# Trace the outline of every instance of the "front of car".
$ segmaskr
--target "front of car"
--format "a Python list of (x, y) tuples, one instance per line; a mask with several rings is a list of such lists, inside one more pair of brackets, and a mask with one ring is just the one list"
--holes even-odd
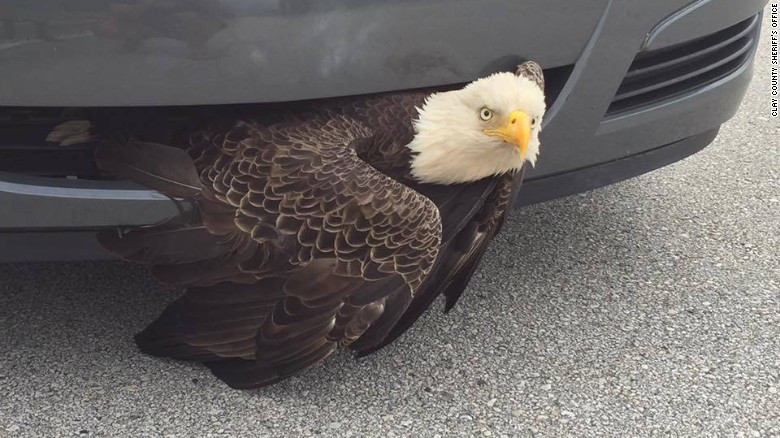
[(176, 205), (166, 197), (127, 182), (105, 179), (94, 167), (91, 143), (64, 146), (44, 141), (49, 128), (77, 116), (82, 108), (102, 108), (115, 118), (140, 114), (173, 124), (186, 122), (194, 113), (236, 111), (259, 105), (418, 89), (448, 89), (498, 71), (511, 71), (522, 59), (533, 59), (545, 67), (547, 106), (541, 140), (543, 148), (535, 167), (527, 173), (520, 203), (529, 204), (595, 188), (647, 172), (695, 153), (713, 140), (720, 126), (736, 112), (750, 79), (764, 0), (657, 1), (567, 0), (412, 1), (296, 0), (253, 2), (239, 0), (153, 1), (40, 0), (0, 5), (0, 233), (0, 260), (88, 259), (105, 257), (94, 240), (94, 231), (108, 226), (152, 224), (177, 213)]

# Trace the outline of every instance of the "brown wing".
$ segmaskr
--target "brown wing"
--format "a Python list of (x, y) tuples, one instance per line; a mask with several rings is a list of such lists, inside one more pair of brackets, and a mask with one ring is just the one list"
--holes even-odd
[(514, 175), (509, 174), (489, 180), (470, 184), (445, 196), (444, 193), (434, 193), (431, 197), (440, 207), (444, 227), (443, 231), (444, 239), (434, 270), (426, 283), (415, 296), (402, 315), (392, 323), (392, 328), (379, 333), (370, 330), (351, 346), (362, 356), (374, 352), (391, 343), (411, 327), (438, 297), (443, 294), (446, 298), (445, 311), (449, 311), (456, 303), (467, 286), (487, 248), (489, 243), (500, 230), (506, 216), (510, 212), (523, 176), (521, 171)]
[[(149, 236), (150, 229), (137, 231), (144, 244), (123, 246), (134, 249), (123, 257), (143, 262), (143, 254), (165, 254), (159, 261), (178, 260), (182, 262), (154, 266), (158, 276), (176, 283), (192, 285), (183, 298), (172, 304), (160, 318), (137, 337), (140, 347), (149, 353), (208, 362), (214, 373), (234, 387), (250, 387), (272, 383), (323, 359), (339, 345), (350, 345), (387, 312), (401, 313), (432, 268), (440, 244), (441, 226), (438, 211), (432, 201), (387, 177), (361, 160), (350, 145), (370, 137), (371, 133), (350, 118), (322, 111), (301, 122), (270, 127), (241, 123), (229, 130), (200, 133), (192, 137), (192, 149), (204, 187), (199, 202), (202, 222), (218, 249), (204, 252), (204, 257), (174, 257), (164, 241)], [(103, 239), (108, 248), (120, 247), (109, 239)], [(132, 232), (122, 239), (134, 239)]]
[(454, 240), (452, 247), (453, 254), (450, 264), (443, 268), (441, 276), (441, 284), (437, 279), (433, 281), (446, 297), (445, 311), (451, 310), (458, 301), (486, 250), (489, 243), (495, 235), (499, 233), (507, 216), (512, 210), (518, 191), (523, 179), (524, 168), (515, 174), (508, 174), (500, 177), (481, 208)]
[[(382, 278), (387, 274), (400, 274), (414, 291), (430, 269), (438, 249), (440, 226), (438, 211), (432, 202), (409, 188), (385, 176), (360, 159), (351, 145), (370, 136), (370, 132), (348, 117), (326, 112), (284, 128), (270, 129), (259, 126), (241, 126), (226, 134), (219, 157), (201, 169), (202, 180), (212, 188), (204, 195), (236, 208), (235, 225), (259, 244), (274, 243), (291, 257), (286, 261), (292, 270), (315, 259), (334, 258), (338, 260), (338, 273), (372, 280)], [(268, 267), (267, 259), (255, 257), (242, 263), (242, 270), (262, 276)]]

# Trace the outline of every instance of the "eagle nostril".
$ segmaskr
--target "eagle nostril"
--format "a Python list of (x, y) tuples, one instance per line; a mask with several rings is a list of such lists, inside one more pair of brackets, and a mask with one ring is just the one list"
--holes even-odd
[(514, 119), (511, 119), (510, 123), (513, 124), (515, 124), (517, 119), (516, 118), (512, 118)]

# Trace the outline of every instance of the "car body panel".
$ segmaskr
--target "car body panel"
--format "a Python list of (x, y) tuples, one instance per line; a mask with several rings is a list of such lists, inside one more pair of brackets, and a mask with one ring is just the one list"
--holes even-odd
[[(61, 11), (52, 12), (43, 7), (47, 0), (25, 0), (29, 5), (14, 8), (28, 20), (40, 13), (49, 25), (51, 36), (58, 41), (22, 40), (8, 42), (0, 53), (0, 105), (50, 106), (191, 105), (293, 101), (461, 83), (515, 65), (522, 55), (550, 67), (571, 63), (581, 53), (609, 0), (554, 1), (561, 12), (557, 27), (532, 17), (543, 15), (551, 6), (551, 1), (473, 0), (395, 1), (370, 0), (352, 1), (293, 1), (175, 0), (128, 2), (67, 1)], [(35, 27), (27, 26), (28, 35), (35, 38)]]
[[(0, 20), (15, 23), (17, 37), (0, 41), (0, 105), (47, 106), (193, 105), (290, 101), (390, 91), (467, 82), (486, 73), (509, 68), (522, 57), (536, 60), (547, 68), (572, 64), (585, 57), (592, 64), (600, 64), (601, 53), (609, 57), (610, 68), (604, 71), (617, 78), (656, 27), (668, 17), (682, 17), (655, 31), (652, 48), (690, 39), (756, 14), (766, 0), (750, 0), (736, 8), (731, 0), (694, 1), (684, 0), (632, 1), (592, 0), (481, 0), (383, 1), (379, 0), (267, 1), (227, 0), (97, 1), (4, 0), (0, 6)], [(49, 41), (41, 40), (34, 23), (47, 23)], [(609, 74), (601, 81), (606, 88), (613, 83)], [(595, 38), (599, 40), (587, 51), (584, 47)], [(685, 9), (685, 15), (669, 13)]]

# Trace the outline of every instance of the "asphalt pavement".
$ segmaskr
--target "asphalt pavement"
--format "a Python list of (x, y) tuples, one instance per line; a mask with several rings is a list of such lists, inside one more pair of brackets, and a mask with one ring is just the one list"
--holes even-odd
[(738, 115), (724, 127), (715, 143), (697, 155), (647, 175), (600, 190), (520, 210), (514, 214), (491, 248), (457, 309), (443, 316), (440, 302), (407, 335), (380, 353), (357, 361), (344, 352), (312, 370), (267, 389), (240, 392), (226, 387), (201, 366), (144, 356), (137, 351), (130, 336), (154, 318), (178, 292), (152, 281), (143, 268), (113, 262), (0, 265), (0, 436), (257, 436), (278, 437), (635, 436), (780, 436), (780, 121), (769, 117), (769, 44), (766, 31), (759, 51), (754, 82)]

